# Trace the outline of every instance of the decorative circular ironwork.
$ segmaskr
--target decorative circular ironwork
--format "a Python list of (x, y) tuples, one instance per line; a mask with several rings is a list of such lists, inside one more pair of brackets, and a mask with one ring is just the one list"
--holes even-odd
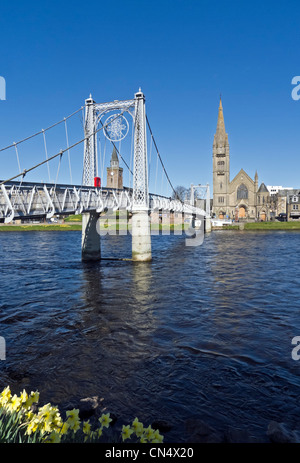
[(122, 115), (113, 114), (107, 118), (104, 124), (105, 128), (104, 129), (104, 136), (111, 141), (116, 142), (120, 141), (124, 139), (128, 133), (129, 128), (129, 124), (126, 118)]

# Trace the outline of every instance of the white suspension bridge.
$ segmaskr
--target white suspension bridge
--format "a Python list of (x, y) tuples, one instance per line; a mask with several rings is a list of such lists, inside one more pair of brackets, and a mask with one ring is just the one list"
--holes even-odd
[[(9, 223), (16, 219), (51, 218), (56, 215), (82, 214), (82, 260), (97, 260), (101, 258), (101, 251), (99, 231), (97, 224), (99, 218), (109, 210), (124, 210), (132, 213), (132, 259), (136, 261), (151, 261), (151, 247), (150, 214), (154, 211), (182, 214), (194, 223), (196, 218), (205, 223), (206, 230), (210, 231), (209, 187), (206, 185), (206, 209), (194, 206), (193, 189), (190, 202), (183, 201), (177, 194), (171, 182), (159, 152), (146, 113), (144, 95), (140, 89), (132, 99), (98, 104), (90, 97), (86, 100), (84, 106), (67, 117), (43, 130), (1, 149), (0, 153), (9, 149), (15, 149), (19, 173), (0, 182), (0, 222)], [(103, 187), (99, 176), (99, 166), (97, 137), (102, 132), (114, 147), (120, 159), (127, 168), (132, 180), (132, 186), (117, 188)], [(150, 133), (151, 146), (150, 157), (154, 146), (157, 155), (156, 166), (156, 180), (159, 161), (164, 176), (172, 192), (172, 197), (149, 192), (149, 166), (147, 140), (147, 128)], [(19, 150), (21, 144), (38, 136), (43, 138), (45, 158), (30, 168), (21, 170)], [(66, 147), (49, 157), (45, 133), (61, 124), (65, 126)], [(83, 143), (84, 149), (82, 181), (80, 185), (72, 184), (71, 151)], [(84, 137), (70, 145), (69, 141), (67, 121), (82, 110), (84, 121)], [(129, 123), (124, 114), (130, 115), (132, 128), (131, 157), (132, 167), (128, 165), (120, 150), (121, 142), (129, 133)], [(49, 182), (25, 181), (25, 176), (44, 165), (48, 166)], [(67, 153), (70, 176), (70, 184), (57, 182), (62, 159)], [(51, 182), (49, 165), (54, 159), (58, 159), (58, 168), (55, 182)], [(104, 116), (110, 114), (104, 122)]]

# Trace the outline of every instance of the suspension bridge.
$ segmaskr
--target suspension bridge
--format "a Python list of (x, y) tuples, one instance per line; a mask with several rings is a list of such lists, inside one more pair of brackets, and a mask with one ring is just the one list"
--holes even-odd
[[(101, 260), (101, 251), (99, 231), (97, 224), (100, 217), (109, 210), (118, 211), (124, 210), (131, 214), (132, 228), (132, 259), (136, 261), (151, 261), (151, 246), (150, 215), (156, 211), (180, 214), (194, 223), (196, 217), (205, 223), (206, 231), (210, 230), (209, 188), (207, 185), (206, 209), (194, 206), (194, 199), (188, 202), (177, 196), (158, 149), (146, 112), (144, 95), (140, 89), (133, 99), (103, 103), (96, 103), (91, 96), (85, 100), (85, 105), (64, 119), (26, 138), (0, 149), (0, 153), (10, 149), (15, 151), (19, 172), (0, 182), (0, 222), (9, 223), (17, 219), (28, 219), (41, 218), (50, 219), (54, 216), (66, 216), (72, 214), (82, 214), (82, 260)], [(129, 174), (129, 186), (120, 188), (103, 187), (99, 173), (99, 164), (102, 164), (102, 180), (103, 174), (104, 155), (99, 161), (99, 137), (100, 133), (112, 144), (119, 160), (126, 166)], [(22, 144), (37, 137), (42, 137), (44, 147), (45, 157), (37, 163), (22, 171), (19, 151)], [(150, 133), (150, 158), (154, 147), (156, 154), (156, 186), (158, 165), (160, 165), (162, 178), (166, 179), (172, 196), (149, 192), (149, 166), (147, 137)], [(59, 125), (64, 125), (66, 147), (49, 156), (46, 134)], [(71, 155), (73, 150), (83, 145), (83, 163), (81, 184), (75, 184), (72, 180), (72, 170)], [(69, 144), (68, 121), (81, 111), (84, 136), (72, 144)], [(25, 181), (26, 176), (40, 168), (47, 165), (49, 182)], [(70, 183), (58, 183), (58, 177), (62, 160), (67, 154), (70, 177)], [(130, 152), (130, 162), (126, 161), (121, 150), (121, 142), (128, 136), (130, 124), (132, 129)], [(58, 164), (56, 179), (51, 181), (49, 165), (57, 158)]]

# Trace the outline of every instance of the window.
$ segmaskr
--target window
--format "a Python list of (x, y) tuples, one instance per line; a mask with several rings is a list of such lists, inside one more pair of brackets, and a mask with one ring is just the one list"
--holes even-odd
[(296, 195), (295, 194), (292, 198), (292, 202), (298, 202), (298, 199)]
[(220, 203), (224, 203), (224, 196), (220, 196), (219, 195), (218, 200), (219, 205)]
[(219, 161), (216, 163), (220, 166), (225, 166), (225, 161)]
[(297, 204), (293, 204), (293, 210), (298, 210), (298, 204), (296, 205)]
[(237, 192), (237, 198), (238, 200), (243, 199), (248, 199), (248, 191), (247, 187), (243, 184), (242, 184), (238, 187)]

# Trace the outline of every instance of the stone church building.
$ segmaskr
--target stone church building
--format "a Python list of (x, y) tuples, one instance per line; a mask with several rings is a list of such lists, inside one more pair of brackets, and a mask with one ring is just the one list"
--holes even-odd
[(228, 136), (225, 130), (222, 102), (220, 97), (217, 127), (213, 143), (213, 203), (212, 212), (214, 217), (222, 219), (225, 218), (237, 220), (262, 221), (270, 220), (270, 198), (269, 191), (263, 182), (259, 187), (257, 171), (253, 180), (242, 168), (232, 180), (230, 180), (230, 158)]

